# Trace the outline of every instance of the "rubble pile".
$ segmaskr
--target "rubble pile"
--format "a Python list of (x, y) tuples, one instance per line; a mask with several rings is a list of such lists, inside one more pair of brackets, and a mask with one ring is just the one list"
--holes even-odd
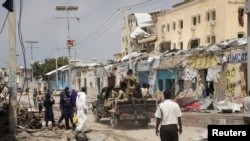
[(6, 111), (2, 111), (1, 109), (0, 114), (0, 128), (1, 126), (0, 131), (0, 135), (8, 132), (9, 126), (9, 120), (8, 115)]
[(38, 116), (40, 115), (33, 112), (28, 111), (28, 109), (24, 108), (21, 109), (18, 109), (17, 114), (17, 124), (19, 128), (28, 129), (41, 129), (42, 127), (42, 122), (40, 117)]

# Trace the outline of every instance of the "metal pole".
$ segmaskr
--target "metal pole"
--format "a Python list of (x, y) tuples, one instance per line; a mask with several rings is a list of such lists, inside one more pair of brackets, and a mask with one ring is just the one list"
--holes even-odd
[(249, 95), (250, 87), (250, 76), (249, 72), (250, 68), (250, 56), (249, 58), (250, 54), (250, 24), (249, 26), (250, 20), (250, 2), (249, 0), (245, 0), (245, 7), (244, 11), (247, 15), (247, 95)]
[(71, 66), (70, 59), (71, 61), (70, 57), (71, 59), (70, 54), (70, 47), (68, 47), (69, 61), (69, 77), (68, 82), (70, 90), (71, 88)]
[(9, 29), (8, 27), (9, 35), (9, 79), (8, 83), (10, 90), (10, 95), (9, 103), (10, 101), (9, 112), (9, 129), (10, 133), (17, 134), (17, 100), (16, 96), (17, 92), (16, 84), (17, 80), (16, 73), (16, 23), (15, 4), (15, 0), (13, 0), (13, 6), (14, 12), (10, 12), (8, 17), (8, 21)]
[[(70, 64), (71, 59), (70, 48), (70, 46), (68, 46), (69, 60), (69, 81), (68, 79), (69, 86), (70, 90), (71, 88), (71, 62)], [(70, 33), (70, 29), (69, 16), (69, 11), (68, 13), (69, 9), (67, 9), (67, 19), (68, 33), (68, 39), (71, 40)]]
[(250, 71), (249, 72), (250, 68), (250, 24), (249, 26), (250, 22), (250, 13), (247, 13), (247, 24), (248, 22), (247, 27), (247, 71), (248, 69), (247, 74), (247, 88), (248, 92), (247, 90), (247, 95), (249, 95), (250, 87), (250, 73), (249, 75)]
[(39, 48), (37, 47), (33, 47), (33, 43), (39, 43), (36, 41), (26, 41), (26, 43), (30, 43), (31, 44), (30, 49), (31, 47), (31, 62), (33, 65), (31, 69), (31, 73), (32, 83), (32, 89), (31, 93), (33, 94), (34, 90), (34, 71), (33, 73), (34, 69), (33, 71), (34, 64), (33, 53), (33, 48)]
[[(68, 40), (72, 41), (71, 40), (70, 33), (70, 26), (69, 19), (72, 18), (71, 16), (70, 18), (69, 15), (69, 10), (76, 10), (79, 8), (76, 6), (57, 6), (56, 9), (57, 10), (65, 11), (66, 9), (67, 15), (67, 22), (68, 36)], [(71, 80), (72, 82), (71, 77), (72, 77), (71, 74), (71, 66), (70, 62), (71, 60), (70, 47), (72, 46), (68, 46), (68, 51), (69, 57), (68, 62), (69, 60), (69, 74), (68, 83), (70, 90), (71, 88)], [(74, 18), (78, 19), (77, 17), (73, 17)]]
[(57, 47), (55, 51), (56, 61), (56, 91), (58, 88), (58, 69), (57, 71), (58, 68), (57, 55), (58, 48)]
[(127, 45), (128, 49), (129, 61), (129, 69), (132, 69), (131, 54), (131, 49), (130, 36), (130, 32), (128, 24), (128, 20), (127, 11), (128, 10), (126, 7), (125, 12), (125, 16), (126, 30), (128, 45), (127, 43), (128, 47)]

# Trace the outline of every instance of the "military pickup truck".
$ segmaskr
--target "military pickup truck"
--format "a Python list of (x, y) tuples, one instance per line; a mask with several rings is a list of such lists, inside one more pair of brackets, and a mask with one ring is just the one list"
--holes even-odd
[(110, 124), (112, 128), (116, 128), (120, 126), (120, 124), (124, 121), (128, 121), (137, 122), (143, 127), (147, 127), (149, 123), (151, 118), (154, 118), (154, 115), (157, 105), (156, 99), (152, 98), (142, 100), (138, 101), (134, 101), (134, 105), (131, 100), (127, 101), (116, 101), (115, 107), (111, 109), (104, 104), (105, 100), (110, 97), (109, 96), (112, 89), (112, 88), (108, 87), (104, 87), (101, 91), (96, 100), (92, 102), (92, 111), (94, 115), (95, 121), (98, 122), (103, 118), (109, 118), (110, 120)]

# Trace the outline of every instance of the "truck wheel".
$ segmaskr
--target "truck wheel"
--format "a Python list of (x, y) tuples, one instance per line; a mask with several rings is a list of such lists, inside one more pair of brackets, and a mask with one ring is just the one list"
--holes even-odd
[(93, 114), (95, 122), (99, 122), (100, 120), (100, 118), (98, 114), (96, 109), (94, 109), (93, 112)]
[(112, 128), (117, 128), (119, 126), (119, 122), (120, 122), (118, 115), (117, 117), (113, 112), (110, 117), (110, 124)]
[(146, 128), (147, 128), (149, 124), (148, 119), (143, 120), (139, 121), (139, 122), (141, 125), (141, 127)]

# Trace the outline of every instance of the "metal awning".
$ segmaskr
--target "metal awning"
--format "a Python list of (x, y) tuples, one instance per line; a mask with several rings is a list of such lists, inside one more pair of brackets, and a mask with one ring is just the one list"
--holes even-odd
[(156, 40), (157, 39), (156, 35), (150, 35), (150, 36), (142, 38), (143, 39), (138, 40), (138, 43), (144, 43)]
[(44, 75), (47, 75), (48, 76), (54, 73), (56, 73), (56, 71), (63, 71), (68, 68), (68, 65), (64, 65), (66, 66), (63, 66), (59, 68), (49, 72)]

